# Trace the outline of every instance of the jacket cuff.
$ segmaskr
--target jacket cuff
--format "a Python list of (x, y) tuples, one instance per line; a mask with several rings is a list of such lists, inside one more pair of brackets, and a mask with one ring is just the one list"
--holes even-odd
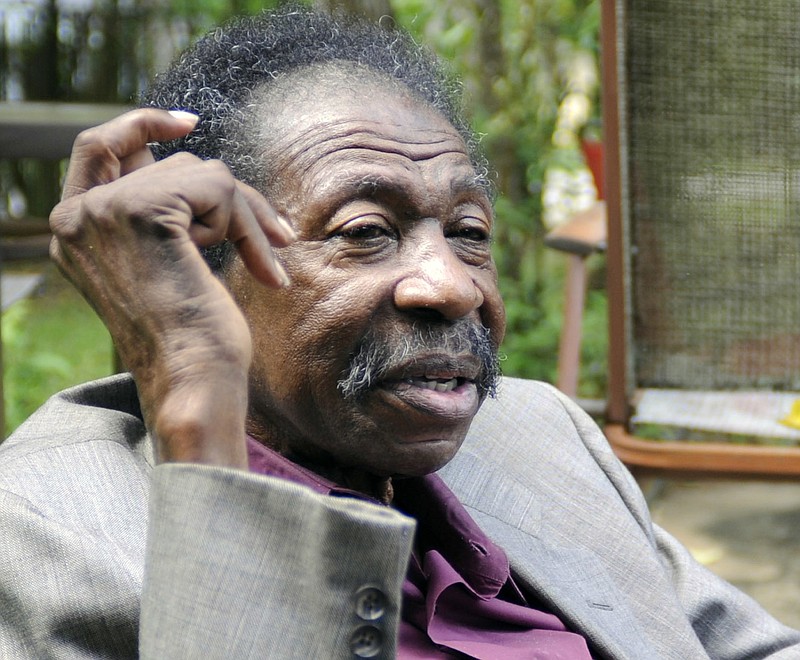
[(183, 464), (163, 464), (153, 471), (140, 633), (141, 658), (189, 657), (220, 658), (274, 657), (395, 658), (402, 589), (412, 545), (415, 521), (389, 508), (353, 499), (324, 496), (292, 482), (230, 469)]

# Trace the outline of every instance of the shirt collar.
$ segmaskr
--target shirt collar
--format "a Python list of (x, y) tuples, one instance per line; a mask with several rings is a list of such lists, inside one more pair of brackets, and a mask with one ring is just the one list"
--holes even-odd
[(378, 501), (360, 492), (342, 487), (330, 480), (296, 463), (256, 440), (248, 435), (246, 439), (250, 472), (280, 478), (309, 487), (317, 493), (326, 495), (351, 497), (377, 503)]
[(417, 548), (421, 558), (431, 550), (437, 551), (467, 583), (480, 598), (491, 598), (497, 595), (510, 576), (509, 562), (503, 549), (490, 540), (475, 522), (455, 495), (436, 473), (425, 476), (394, 481), (395, 503), (398, 508), (418, 521), (418, 535)]
[[(486, 536), (470, 516), (456, 496), (438, 475), (432, 474), (426, 476), (394, 480), (394, 506), (417, 520), (417, 550), (422, 558), (429, 550), (436, 550), (481, 598), (490, 598), (496, 595), (509, 578), (509, 564), (505, 552)], [(357, 491), (345, 488), (296, 463), (248, 436), (247, 445), (250, 471), (287, 480), (304, 485), (321, 494), (335, 496), (351, 497), (379, 504), (377, 500)]]

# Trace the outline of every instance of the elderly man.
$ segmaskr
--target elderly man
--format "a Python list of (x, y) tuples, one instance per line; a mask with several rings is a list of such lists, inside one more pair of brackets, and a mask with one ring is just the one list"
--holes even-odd
[(650, 521), (643, 498), (596, 428), (572, 403), (545, 385), (497, 378), (496, 353), (505, 325), (490, 248), (493, 217), (484, 170), (442, 76), (415, 44), (402, 35), (293, 8), (232, 25), (202, 41), (154, 85), (147, 106), (82, 135), (76, 143), (61, 202), (52, 213), (54, 259), (105, 319), (130, 373), (70, 390), (53, 399), (0, 449), (0, 653), (1, 657), (440, 658), (799, 658), (800, 634), (781, 626), (746, 597), (700, 568), (678, 544)]

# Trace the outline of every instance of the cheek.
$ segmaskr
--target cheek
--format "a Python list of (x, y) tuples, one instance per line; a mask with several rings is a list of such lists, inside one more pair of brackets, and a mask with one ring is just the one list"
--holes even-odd
[(497, 278), (494, 270), (482, 274), (482, 278), (475, 280), (483, 295), (484, 302), (480, 310), (481, 321), (491, 332), (492, 338), (497, 346), (499, 346), (505, 334), (506, 322), (506, 316), (504, 304), (497, 283)]
[(316, 297), (306, 305), (302, 304), (298, 305), (295, 311), (294, 324), (291, 331), (306, 348), (306, 358), (311, 365), (317, 362), (337, 369), (337, 379), (340, 372), (346, 368), (350, 355), (371, 323), (376, 307), (376, 301), (370, 297), (370, 291), (354, 282), (350, 281), (342, 283)]
[(322, 393), (335, 390), (336, 384), (347, 367), (351, 353), (371, 323), (376, 305), (370, 297), (370, 290), (349, 278), (339, 282), (315, 278), (293, 277), (292, 284), (288, 289), (264, 292), (258, 299), (247, 304), (245, 314), (250, 323), (253, 338), (254, 362), (253, 369), (259, 380), (270, 384), (270, 388), (299, 393), (306, 399), (320, 397)]
[(334, 245), (324, 242), (311, 242), (283, 250), (286, 254), (283, 260), (292, 280), (292, 285), (282, 293), (289, 299), (288, 311), (292, 319), (289, 331), (302, 341), (312, 345), (327, 361), (338, 356), (344, 351), (344, 362), (352, 349), (368, 326), (378, 309), (391, 299), (391, 281), (387, 281), (386, 274), (377, 269), (347, 268), (336, 265)]

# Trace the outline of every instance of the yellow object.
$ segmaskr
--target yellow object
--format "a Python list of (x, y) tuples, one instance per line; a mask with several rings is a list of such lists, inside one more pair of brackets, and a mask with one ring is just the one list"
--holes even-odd
[(784, 418), (780, 420), (780, 423), (795, 429), (800, 429), (800, 399), (796, 399), (793, 403), (789, 414)]

